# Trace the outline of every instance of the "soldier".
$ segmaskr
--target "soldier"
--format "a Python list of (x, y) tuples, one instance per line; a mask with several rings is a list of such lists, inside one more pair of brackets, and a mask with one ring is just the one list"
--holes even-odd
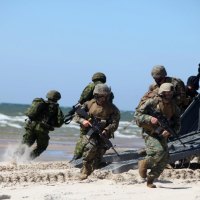
[[(150, 108), (159, 112), (165, 117), (166, 117), (169, 123), (174, 130), (174, 131), (178, 132), (180, 128), (180, 109), (176, 104), (174, 100), (174, 89), (172, 83), (163, 83), (159, 88), (158, 94), (155, 98), (149, 99), (140, 107), (136, 109), (134, 117), (137, 125), (143, 128), (143, 138), (145, 139), (146, 151), (147, 155), (144, 160), (139, 161), (139, 173), (142, 178), (147, 178), (147, 186), (151, 188), (155, 188), (157, 186), (153, 184), (154, 179), (159, 177), (169, 160), (169, 153), (167, 143), (167, 138), (170, 137), (170, 133), (162, 128), (159, 123), (157, 118), (151, 116), (150, 112)], [(147, 169), (152, 169), (150, 171), (147, 176)]]
[[(80, 97), (79, 102), (81, 104), (85, 103), (87, 101), (91, 100), (93, 97), (93, 93), (94, 89), (97, 84), (102, 84), (106, 83), (106, 78), (105, 74), (101, 72), (96, 72), (98, 73), (93, 74), (92, 79), (92, 83), (89, 83), (85, 88), (82, 93)], [(83, 149), (82, 139), (82, 135), (80, 133), (80, 136), (77, 142), (75, 147), (73, 159), (71, 160), (75, 160), (78, 159), (82, 157)], [(114, 96), (112, 92), (110, 95), (110, 100), (112, 103)]]
[(182, 112), (185, 110), (183, 109), (186, 103), (186, 94), (184, 82), (180, 79), (172, 77), (168, 77), (167, 74), (165, 67), (161, 65), (157, 65), (155, 66), (154, 66), (151, 72), (151, 74), (155, 81), (155, 83), (150, 86), (150, 90), (151, 90), (157, 93), (159, 88), (162, 83), (172, 83), (174, 88), (174, 94), (176, 101), (177, 104)]
[(138, 108), (144, 104), (148, 99), (153, 98), (158, 94), (158, 92), (159, 88), (162, 83), (172, 83), (174, 88), (174, 96), (176, 100), (176, 102), (182, 112), (184, 112), (184, 109), (187, 103), (186, 97), (186, 93), (185, 86), (182, 80), (172, 77), (168, 77), (167, 74), (165, 67), (161, 65), (157, 65), (155, 66), (154, 66), (151, 72), (151, 74), (155, 81), (155, 83), (151, 84), (148, 91), (144, 95), (141, 99), (138, 105)]
[(88, 138), (87, 134), (92, 124), (94, 118), (98, 119), (100, 125), (99, 129), (104, 137), (109, 139), (114, 137), (114, 131), (116, 131), (118, 127), (120, 118), (120, 113), (117, 107), (109, 100), (111, 92), (110, 88), (105, 84), (97, 84), (93, 92), (94, 98), (89, 101), (85, 102), (82, 107), (91, 117), (91, 121), (88, 119), (83, 118), (83, 117), (76, 113), (73, 120), (80, 124), (80, 132), (82, 136), (82, 143), (84, 147), (83, 150), (83, 166), (81, 170), (81, 174), (80, 179), (82, 180), (87, 178), (98, 166), (102, 158), (106, 151), (104, 141), (100, 138), (98, 134), (93, 134)]
[[(106, 83), (106, 75), (104, 73), (100, 72), (95, 72), (97, 73), (93, 74), (92, 79), (92, 83), (90, 83), (86, 86), (82, 92), (81, 97), (80, 95), (79, 103), (82, 104), (86, 102), (87, 101), (91, 100), (93, 97), (93, 92), (96, 85), (100, 83)], [(112, 101), (114, 97), (113, 93), (111, 93), (110, 98), (111, 102)]]
[(190, 76), (187, 80), (186, 89), (186, 93), (187, 103), (186, 108), (187, 108), (196, 96), (199, 94), (197, 90), (199, 89), (199, 85), (200, 73), (200, 65), (199, 63), (198, 74), (195, 76)]
[(52, 90), (46, 94), (47, 101), (46, 101), (42, 98), (35, 98), (32, 103), (32, 104), (28, 109), (25, 114), (29, 117), (26, 119), (25, 128), (25, 133), (23, 136), (22, 144), (27, 144), (30, 148), (34, 143), (36, 140), (37, 146), (31, 151), (30, 155), (30, 158), (33, 159), (37, 157), (44, 151), (45, 151), (48, 145), (50, 137), (49, 136), (49, 131), (53, 131), (55, 126), (56, 127), (61, 127), (64, 121), (64, 117), (62, 112), (57, 101), (61, 98), (61, 94), (58, 91)]
[[(200, 70), (200, 64), (199, 62), (198, 73), (196, 76), (192, 76), (188, 77), (186, 87), (186, 94), (187, 104), (185, 105), (185, 109), (187, 109), (187, 107), (191, 104), (195, 97), (199, 94), (197, 90), (199, 89)], [(194, 157), (196, 156), (192, 156), (180, 161), (181, 163), (188, 164), (189, 167), (189, 162), (193, 160), (196, 160), (199, 164), (200, 160), (200, 156)]]

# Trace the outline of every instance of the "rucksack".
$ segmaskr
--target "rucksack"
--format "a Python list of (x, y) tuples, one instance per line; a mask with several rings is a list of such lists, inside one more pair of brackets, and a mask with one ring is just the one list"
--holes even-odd
[(150, 90), (144, 94), (145, 95), (141, 98), (139, 103), (136, 109), (141, 107), (148, 99), (151, 99), (157, 96), (158, 90), (156, 89), (152, 90), (154, 89)]
[(32, 102), (31, 106), (29, 107), (25, 113), (25, 115), (29, 117), (31, 120), (35, 120), (39, 118), (40, 118), (40, 117), (44, 112), (47, 107), (45, 100), (41, 98), (35, 98)]

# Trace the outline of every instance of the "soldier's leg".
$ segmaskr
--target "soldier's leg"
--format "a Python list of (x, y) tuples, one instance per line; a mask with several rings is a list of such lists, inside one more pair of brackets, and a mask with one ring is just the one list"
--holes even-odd
[(85, 145), (83, 141), (83, 136), (81, 133), (80, 136), (76, 144), (74, 152), (73, 160), (75, 160), (81, 158), (83, 154), (84, 145)]
[(23, 136), (22, 141), (21, 143), (15, 151), (13, 156), (16, 158), (17, 157), (21, 157), (25, 152), (25, 146), (23, 145), (27, 145), (29, 147), (33, 145), (36, 139), (36, 135), (35, 132), (34, 127), (32, 127), (31, 123), (27, 124), (25, 126), (25, 132)]
[(167, 145), (167, 141), (163, 138), (159, 140), (155, 138), (150, 137), (147, 143), (147, 152), (149, 165), (151, 169), (149, 175), (155, 178), (158, 178), (160, 174), (161, 174), (165, 167), (168, 162), (169, 158), (168, 148)]
[(97, 149), (96, 143), (92, 140), (88, 141), (86, 137), (85, 139), (86, 136), (83, 136), (83, 141), (85, 144), (84, 150), (83, 153), (83, 166), (81, 170), (81, 175), (80, 179), (83, 180), (87, 178), (92, 172), (93, 171), (92, 166), (92, 164), (94, 160), (97, 153), (98, 147)]
[(25, 128), (25, 132), (23, 136), (22, 143), (23, 144), (25, 144), (30, 147), (31, 146), (32, 146), (36, 139), (36, 134), (34, 129)]
[(104, 164), (104, 167), (106, 163), (102, 163), (102, 159), (104, 154), (105, 154), (106, 150), (104, 147), (105, 146), (100, 146), (96, 147), (98, 148), (96, 152), (96, 155), (93, 161), (92, 165), (92, 169), (94, 172), (95, 169), (99, 169), (98, 168), (103, 166)]
[(168, 152), (164, 152), (161, 156), (162, 158), (157, 164), (152, 167), (150, 173), (149, 171), (149, 176), (153, 177), (154, 179), (157, 178), (158, 178), (165, 168), (169, 160), (169, 156)]
[(150, 136), (149, 135), (145, 141), (146, 145), (147, 157), (146, 155), (147, 168), (149, 168), (152, 170), (148, 173), (147, 178), (147, 186), (150, 187), (154, 188), (156, 187), (153, 183), (154, 179), (159, 177), (166, 165), (168, 161), (169, 157), (168, 153), (167, 144), (164, 138), (161, 140), (157, 140), (159, 139)]
[(45, 151), (48, 146), (50, 137), (49, 137), (48, 133), (50, 132), (47, 131), (38, 131), (36, 132), (37, 138), (36, 140), (37, 144), (37, 145), (33, 151), (31, 152), (30, 157), (33, 159), (37, 157), (44, 151)]
[(148, 175), (147, 178), (147, 186), (151, 188), (156, 188), (156, 185), (153, 184), (155, 178), (158, 178), (165, 168), (169, 160), (169, 155), (166, 151), (166, 153), (164, 153), (161, 155), (162, 159), (155, 165), (151, 168), (151, 170)]
[[(140, 160), (138, 163), (138, 165), (139, 173), (142, 178), (146, 178), (147, 176), (147, 172), (148, 168), (151, 168), (149, 161), (150, 154), (153, 152), (149, 152), (149, 149), (151, 149), (149, 146), (150, 140), (151, 142), (151, 137), (143, 132), (142, 133), (143, 139), (145, 140), (146, 150), (145, 148), (146, 158), (144, 160)], [(148, 150), (148, 155), (147, 153)]]

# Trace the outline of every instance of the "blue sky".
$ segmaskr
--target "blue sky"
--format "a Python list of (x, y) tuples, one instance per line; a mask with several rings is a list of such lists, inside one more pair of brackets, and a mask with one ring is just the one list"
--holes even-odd
[(122, 110), (134, 110), (138, 103), (140, 98), (146, 91), (153, 80), (149, 73), (154, 65), (161, 64), (165, 66), (169, 76), (180, 77), (185, 83), (189, 75), (196, 75), (198, 66), (200, 62), (200, 28), (199, 24), (200, 18), (200, 0), (194, 0), (74, 0), (0, 0), (0, 66), (1, 70), (0, 87), (0, 102), (19, 103), (30, 103), (34, 97), (44, 97), (48, 90), (55, 89), (61, 92), (62, 98), (60, 102), (61, 106), (72, 106), (78, 101), (81, 91), (91, 80), (92, 74), (98, 71), (104, 72), (107, 76), (108, 84), (112, 89), (115, 96), (114, 103)]

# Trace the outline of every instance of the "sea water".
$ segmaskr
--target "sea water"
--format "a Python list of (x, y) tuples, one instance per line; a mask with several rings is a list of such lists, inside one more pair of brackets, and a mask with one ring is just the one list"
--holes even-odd
[[(19, 105), (13, 104), (15, 105), (5, 104), (0, 104), (0, 157), (1, 161), (5, 161), (9, 156), (9, 152), (11, 152), (20, 145), (24, 131), (24, 122), (27, 117), (23, 114), (26, 106)], [(48, 160), (70, 160), (72, 157), (76, 142), (79, 137), (79, 125), (73, 121), (68, 124), (64, 124), (61, 128), (56, 128), (54, 132), (50, 132), (50, 139), (48, 148), (36, 160), (50, 161)], [(110, 141), (115, 145), (117, 150), (122, 149), (137, 149), (143, 147), (144, 143), (141, 137), (141, 131), (132, 120), (133, 120), (133, 111), (121, 111), (121, 118), (118, 129), (115, 133), (115, 138)]]

